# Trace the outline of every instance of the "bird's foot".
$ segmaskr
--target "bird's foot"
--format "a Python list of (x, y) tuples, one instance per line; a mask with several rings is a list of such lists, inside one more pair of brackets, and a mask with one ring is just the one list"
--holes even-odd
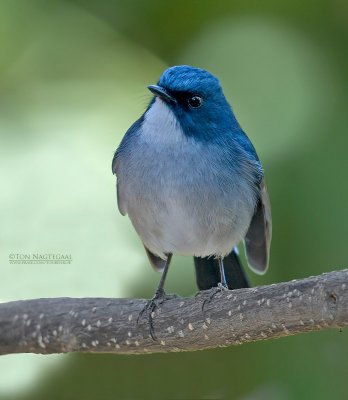
[(137, 323), (139, 323), (140, 318), (142, 317), (144, 313), (147, 313), (148, 317), (148, 322), (150, 331), (150, 335), (153, 340), (157, 340), (157, 338), (154, 331), (153, 320), (153, 319), (155, 315), (155, 310), (167, 300), (169, 300), (177, 297), (177, 295), (173, 294), (166, 294), (163, 289), (158, 291), (156, 291), (155, 296), (150, 300), (148, 300), (143, 308), (140, 312), (137, 319)]
[(218, 293), (221, 293), (229, 290), (227, 286), (227, 285), (224, 284), (220, 282), (217, 284), (219, 285), (208, 290), (207, 291), (208, 297), (203, 301), (202, 306), (202, 311), (204, 314), (204, 309), (207, 304), (209, 304)]

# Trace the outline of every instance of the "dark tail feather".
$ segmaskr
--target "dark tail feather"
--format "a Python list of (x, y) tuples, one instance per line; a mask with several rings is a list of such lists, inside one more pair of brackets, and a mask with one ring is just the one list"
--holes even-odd
[[(202, 258), (198, 257), (194, 257), (194, 261), (196, 273), (196, 281), (199, 290), (206, 290), (217, 286), (220, 281), (220, 276), (218, 260), (213, 257), (209, 257)], [(244, 271), (238, 255), (234, 249), (230, 254), (223, 259), (225, 274), (229, 289), (233, 289), (246, 288), (250, 287), (248, 279)]]

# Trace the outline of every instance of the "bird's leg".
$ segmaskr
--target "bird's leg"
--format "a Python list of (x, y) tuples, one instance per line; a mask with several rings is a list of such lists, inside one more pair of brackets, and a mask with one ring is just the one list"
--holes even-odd
[(225, 274), (223, 262), (223, 257), (218, 257), (218, 261), (220, 273), (220, 282), (218, 285), (219, 288), (223, 290), (228, 289), (228, 287)]
[(168, 254), (166, 263), (163, 271), (161, 277), (160, 281), (154, 296), (151, 300), (149, 300), (139, 314), (137, 321), (138, 322), (146, 310), (148, 313), (148, 319), (150, 331), (150, 334), (153, 340), (157, 339), (155, 335), (153, 324), (153, 320), (154, 312), (158, 306), (162, 304), (164, 301), (177, 296), (173, 295), (167, 295), (164, 290), (164, 285), (167, 275), (172, 255), (173, 254)]
[(220, 274), (220, 281), (217, 286), (210, 289), (211, 292), (208, 299), (205, 299), (202, 305), (202, 311), (204, 311), (204, 307), (206, 303), (210, 303), (217, 293), (221, 293), (223, 291), (228, 290), (228, 286), (225, 274), (223, 262), (223, 257), (219, 256), (218, 258), (218, 262)]
[(161, 298), (165, 295), (164, 286), (167, 275), (169, 268), (170, 263), (172, 255), (173, 254), (168, 254), (165, 266), (161, 276), (160, 281), (155, 294), (155, 297), (159, 297)]

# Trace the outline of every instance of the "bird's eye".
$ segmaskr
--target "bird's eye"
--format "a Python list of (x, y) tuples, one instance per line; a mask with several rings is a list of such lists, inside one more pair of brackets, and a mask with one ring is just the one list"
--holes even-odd
[(193, 96), (188, 99), (188, 103), (191, 108), (197, 108), (201, 106), (203, 101), (201, 97), (196, 95), (194, 96)]

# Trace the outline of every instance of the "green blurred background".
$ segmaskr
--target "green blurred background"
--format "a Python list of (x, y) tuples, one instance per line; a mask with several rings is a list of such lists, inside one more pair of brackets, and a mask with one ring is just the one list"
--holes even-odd
[[(270, 272), (262, 277), (250, 276), (254, 284), (266, 284), (313, 275), (347, 266), (348, 220), (347, 100), (348, 68), (348, 4), (345, 0), (279, 1), (126, 1), (108, 0), (35, 1), (0, 0), (0, 221), (0, 300), (61, 296), (151, 297), (159, 277), (148, 265), (142, 246), (127, 218), (121, 217), (117, 211), (114, 178), (111, 173), (111, 161), (114, 151), (126, 130), (143, 111), (151, 96), (145, 86), (156, 82), (164, 69), (170, 65), (190, 64), (208, 69), (219, 76), (237, 117), (255, 145), (264, 164), (272, 203), (274, 229)], [(348, 349), (347, 331), (325, 331), (276, 340), (202, 352), (137, 356), (97, 355), (67, 355), (59, 356), (13, 355), (0, 357), (0, 399), (110, 399), (163, 398), (297, 399), (339, 399), (347, 397)], [(175, 257), (167, 283), (167, 291), (187, 295), (195, 293), (192, 259)], [(8, 261), (9, 253), (59, 252), (72, 254), (72, 265), (11, 265)]]

